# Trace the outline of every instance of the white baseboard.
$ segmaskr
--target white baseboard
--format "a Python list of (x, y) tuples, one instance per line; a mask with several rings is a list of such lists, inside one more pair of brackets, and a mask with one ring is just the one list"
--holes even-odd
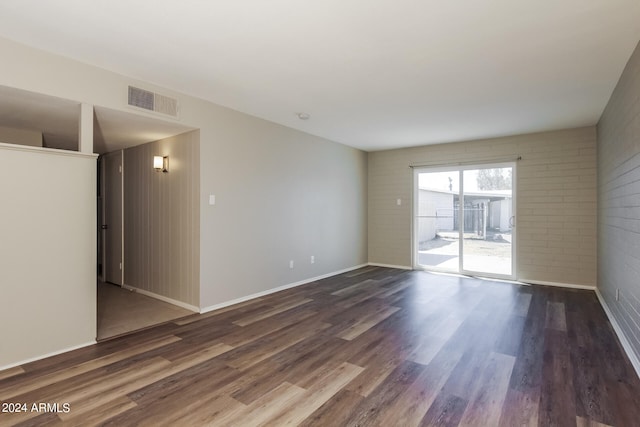
[(221, 303), (199, 309), (201, 314), (207, 313), (216, 310), (257, 298), (288, 289), (310, 283), (319, 280), (341, 274), (361, 268), (365, 267), (369, 264), (363, 264), (318, 276), (267, 290)]
[(146, 290), (126, 285), (121, 286), (125, 289), (136, 292), (146, 296), (166, 302), (197, 313), (199, 312), (199, 308), (195, 306), (164, 296)]
[(585, 285), (573, 284), (557, 282), (540, 281), (534, 280), (526, 280), (518, 279), (519, 282), (526, 284), (530, 284), (548, 286), (577, 289), (591, 290), (596, 291), (596, 286)]
[(640, 360), (639, 355), (635, 354), (634, 350), (613, 314), (599, 290), (597, 287), (595, 291), (599, 301), (605, 312), (616, 334), (622, 345), (639, 378), (640, 376)]
[(409, 266), (395, 265), (386, 264), (378, 263), (370, 263), (372, 262), (368, 263), (368, 266), (372, 266), (388, 268), (400, 269), (407, 270), (413, 270), (413, 268)]
[(96, 344), (95, 340), (89, 342), (70, 347), (52, 352), (46, 354), (23, 360), (18, 362), (3, 366), (0, 366), (0, 371), (13, 368), (19, 366), (36, 361), (68, 352), (89, 346)]

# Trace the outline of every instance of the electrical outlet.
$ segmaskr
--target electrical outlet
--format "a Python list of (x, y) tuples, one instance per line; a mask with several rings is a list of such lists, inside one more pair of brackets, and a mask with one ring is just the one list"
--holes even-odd
[(619, 301), (619, 289), (616, 289), (616, 293), (615, 295), (616, 301)]
[(312, 255), (310, 258), (310, 263), (313, 264), (315, 263), (315, 257)]
[(295, 261), (291, 260), (289, 262), (289, 268), (292, 269), (294, 268), (294, 262)]

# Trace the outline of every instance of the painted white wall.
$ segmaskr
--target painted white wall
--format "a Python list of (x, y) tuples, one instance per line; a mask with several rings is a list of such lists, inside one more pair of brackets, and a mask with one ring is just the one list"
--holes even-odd
[[(418, 216), (429, 216), (434, 218), (420, 218), (418, 222), (418, 243), (426, 242), (435, 238), (438, 231), (451, 231), (454, 227), (454, 222), (453, 217), (454, 213), (454, 195), (430, 190), (420, 189), (418, 196)], [(445, 217), (436, 218), (437, 215)]]
[(510, 220), (513, 215), (512, 208), (513, 210), (513, 204), (511, 199), (506, 200), (502, 200), (498, 202), (500, 209), (500, 215), (499, 230), (502, 231), (507, 232), (511, 230)]
[(0, 338), (0, 367), (93, 342), (96, 336), (96, 226), (96, 156), (46, 149), (0, 144)]
[[(157, 87), (142, 80), (127, 77), (71, 60), (1, 38), (0, 49), (8, 59), (0, 69), (0, 85), (8, 86), (154, 118), (159, 117), (127, 106), (127, 86), (132, 85), (177, 98), (180, 105), (180, 123), (200, 130), (200, 191), (199, 195), (200, 223), (200, 307), (206, 307), (362, 264), (367, 263), (367, 154), (361, 151), (216, 105), (206, 101)], [(216, 195), (216, 205), (209, 206), (209, 194)], [(289, 260), (295, 260), (295, 269), (289, 269)], [(96, 180), (88, 172), (85, 181)], [(11, 319), (0, 314), (0, 322)], [(315, 255), (315, 264), (310, 263), (310, 255)]]

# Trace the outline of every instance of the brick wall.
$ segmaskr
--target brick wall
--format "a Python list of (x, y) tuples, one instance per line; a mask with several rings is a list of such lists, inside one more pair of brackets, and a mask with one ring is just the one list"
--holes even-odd
[[(369, 214), (368, 229), (369, 235), (369, 262), (405, 266), (411, 266), (411, 241), (413, 174), (409, 164), (475, 162), (482, 163), (486, 160), (522, 157), (516, 164), (517, 278), (524, 281), (546, 282), (596, 286), (597, 173), (596, 168), (596, 127), (575, 129), (448, 144), (443, 144), (369, 153)], [(401, 199), (401, 205), (397, 206), (396, 199)]]

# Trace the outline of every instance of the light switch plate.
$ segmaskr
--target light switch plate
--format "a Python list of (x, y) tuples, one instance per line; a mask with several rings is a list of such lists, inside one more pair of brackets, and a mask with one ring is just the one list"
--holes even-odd
[(215, 195), (211, 194), (209, 197), (209, 205), (215, 205)]

